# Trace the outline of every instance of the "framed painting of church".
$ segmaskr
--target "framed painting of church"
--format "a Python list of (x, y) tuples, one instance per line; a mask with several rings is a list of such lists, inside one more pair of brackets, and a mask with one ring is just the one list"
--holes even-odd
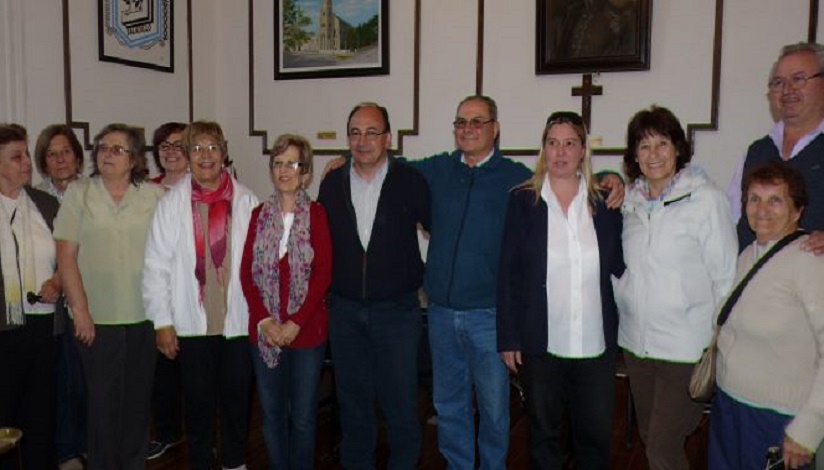
[(98, 36), (99, 60), (174, 73), (174, 57), (173, 0), (98, 0), (98, 13), (99, 29)]
[(389, 0), (274, 0), (275, 80), (384, 75), (389, 74)]
[(536, 74), (590, 73), (616, 71), (645, 70), (650, 69), (650, 41), (652, 0), (536, 0)]

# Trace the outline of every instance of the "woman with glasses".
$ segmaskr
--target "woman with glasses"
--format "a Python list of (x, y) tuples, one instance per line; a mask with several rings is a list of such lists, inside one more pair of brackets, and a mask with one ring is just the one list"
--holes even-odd
[[(65, 309), (60, 309), (57, 332), (59, 336), (56, 449), (57, 453), (57, 461), (61, 470), (68, 470), (82, 468), (81, 455), (86, 453), (85, 439), (86, 429), (85, 423), (86, 401), (82, 368), (74, 339), (74, 333), (71, 322), (67, 322)], [(43, 179), (37, 188), (50, 194), (61, 201), (69, 184), (81, 176), (83, 168), (84, 154), (81, 144), (70, 127), (64, 124), (53, 124), (43, 129), (38, 137), (35, 147), (35, 162)]]
[(150, 219), (163, 190), (155, 184), (146, 183), (147, 165), (142, 132), (137, 128), (121, 124), (109, 124), (94, 137), (91, 177), (75, 181), (68, 188), (55, 223), (58, 267), (74, 323), (75, 334), (86, 379), (88, 442), (88, 469), (144, 469), (149, 423), (149, 405), (155, 361), (153, 326), (146, 317), (141, 298), (140, 281), (143, 253)]
[(617, 317), (610, 276), (620, 276), (624, 268), (621, 245), (622, 222), (620, 212), (606, 207), (606, 193), (598, 189), (594, 181), (585, 125), (579, 115), (571, 112), (556, 112), (549, 116), (542, 137), (542, 146), (534, 175), (510, 194), (502, 245), (498, 281), (497, 344), (503, 360), (512, 373), (519, 374), (523, 385), (529, 422), (530, 468), (560, 469), (565, 467), (562, 432), (565, 412), (570, 412), (575, 465), (580, 469), (604, 469), (610, 467), (609, 452), (614, 406)]
[(244, 468), (252, 368), (248, 343), (248, 308), (240, 284), (240, 264), (252, 209), (259, 203), (252, 192), (237, 182), (225, 168), (228, 155), (226, 141), (221, 127), (216, 122), (198, 121), (188, 126), (182, 138), (191, 173), (169, 190), (158, 206), (153, 217), (146, 245), (143, 275), (143, 298), (147, 316), (154, 322), (157, 348), (169, 359), (179, 358), (183, 385), (184, 413), (191, 469), (207, 469), (213, 466), (217, 417), (219, 408), (221, 444), (220, 455), (223, 468)]
[[(152, 421), (154, 428), (154, 438), (150, 441), (147, 454), (147, 460), (153, 460), (159, 457), (182, 440), (182, 410), (180, 367), (177, 360), (169, 359), (158, 351), (152, 397)], [(186, 158), (182, 140), (186, 124), (178, 122), (167, 122), (158, 127), (153, 134), (152, 149), (154, 160), (161, 173), (150, 180), (162, 186), (167, 190), (183, 179), (189, 171), (189, 166)]]
[(624, 203), (623, 247), (627, 271), (615, 284), (615, 294), (620, 313), (618, 341), (624, 352), (641, 437), (651, 469), (688, 469), (684, 447), (685, 439), (699, 423), (704, 405), (691, 401), (687, 391), (693, 368), (710, 342), (714, 319), (721, 301), (731, 288), (735, 273), (737, 239), (726, 197), (700, 168), (690, 164), (691, 150), (681, 124), (672, 112), (665, 108), (655, 106), (638, 112), (628, 123), (624, 170), (630, 182)]
[[(52, 224), (59, 207), (56, 199), (42, 191), (31, 188), (32, 164), (28, 151), (26, 130), (17, 124), (0, 124), (0, 362), (3, 366), (3, 383), (0, 387), (0, 424), (21, 429), (24, 436), (21, 445), (21, 463), (26, 468), (55, 468), (55, 411), (56, 373), (58, 344), (54, 336), (56, 303), (61, 295), (61, 283), (55, 271), (55, 246), (52, 236)], [(17, 468), (16, 454), (0, 458), (0, 468)]]
[(328, 328), (328, 314), (325, 297), (331, 281), (331, 240), (325, 211), (319, 203), (311, 201), (305, 189), (312, 175), (312, 147), (303, 137), (287, 134), (278, 137), (271, 150), (270, 170), (275, 192), (253, 211), (241, 265), (241, 282), (249, 307), (249, 337), (260, 402), (263, 410), (263, 433), (269, 456), (269, 469), (314, 469), (314, 452), (316, 417), (322, 364), (325, 353)]
[(154, 131), (152, 142), (154, 160), (161, 173), (150, 181), (159, 184), (169, 189), (185, 177), (189, 170), (189, 166), (183, 145), (183, 134), (186, 128), (186, 124), (178, 122), (169, 122), (163, 124)]

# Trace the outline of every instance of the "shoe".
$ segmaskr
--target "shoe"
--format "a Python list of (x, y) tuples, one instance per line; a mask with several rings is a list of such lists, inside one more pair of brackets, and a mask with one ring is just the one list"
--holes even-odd
[(79, 457), (75, 457), (59, 464), (58, 466), (59, 470), (83, 470), (84, 466), (81, 459)]
[(160, 457), (169, 449), (175, 445), (175, 443), (165, 443), (157, 441), (151, 441), (148, 446), (146, 460), (152, 460), (156, 459)]

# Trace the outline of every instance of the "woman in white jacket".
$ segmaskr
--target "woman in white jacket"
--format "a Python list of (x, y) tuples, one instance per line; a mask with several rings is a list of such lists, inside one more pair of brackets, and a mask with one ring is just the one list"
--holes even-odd
[(233, 179), (224, 167), (227, 160), (227, 149), (222, 130), (217, 123), (200, 121), (189, 125), (184, 135), (184, 145), (192, 174), (166, 193), (156, 209), (147, 239), (143, 275), (143, 299), (147, 315), (154, 323), (157, 347), (168, 359), (179, 357), (182, 375), (185, 417), (192, 469), (208, 469), (212, 466), (217, 407), (221, 415), (222, 468), (244, 468), (251, 375), (251, 360), (248, 349), (248, 307), (239, 282), (239, 269), (252, 209), (258, 204), (257, 198), (246, 188)]
[(702, 406), (690, 400), (687, 387), (693, 367), (710, 341), (713, 322), (719, 304), (732, 286), (738, 244), (726, 197), (699, 168), (688, 165), (691, 158), (690, 148), (678, 119), (668, 109), (654, 106), (636, 113), (628, 125), (624, 170), (630, 181), (624, 205), (623, 247), (627, 271), (615, 284), (616, 301), (620, 312), (618, 343), (624, 350), (640, 431), (651, 469), (688, 469), (683, 442), (700, 421)]

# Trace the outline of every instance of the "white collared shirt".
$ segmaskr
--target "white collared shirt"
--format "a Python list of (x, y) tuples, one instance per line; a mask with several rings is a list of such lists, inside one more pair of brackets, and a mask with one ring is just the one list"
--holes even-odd
[[(483, 165), (489, 161), (492, 157), (494, 154), (494, 148), (487, 156), (475, 164), (474, 167), (479, 167)], [(461, 161), (468, 166), (470, 166), (467, 161), (465, 154), (461, 153)]]
[(592, 216), (589, 211), (587, 187), (584, 178), (580, 178), (578, 191), (565, 214), (553, 191), (547, 178), (542, 187), (541, 196), (547, 205), (547, 276), (546, 281), (548, 320), (548, 352), (561, 357), (574, 358), (596, 357), (604, 352), (606, 347), (604, 335), (600, 288), (600, 268), (598, 244)]
[(383, 163), (376, 173), (374, 178), (370, 181), (363, 179), (356, 171), (353, 164), (350, 168), (350, 188), (352, 203), (356, 217), (359, 239), (364, 250), (367, 250), (371, 236), (371, 232), (373, 227), (382, 186), (388, 171), (388, 162), (385, 158)]
[[(741, 205), (742, 194), (741, 189), (747, 153), (745, 153), (739, 162), (738, 166), (727, 188), (726, 194), (731, 208), (732, 219), (735, 223), (741, 218), (743, 209)], [(818, 135), (824, 133), (824, 120), (822, 120), (817, 127), (807, 134), (798, 139), (790, 154), (789, 159), (792, 159), (808, 146)], [(767, 134), (782, 156), (782, 151), (785, 126), (783, 121), (778, 121)]]

